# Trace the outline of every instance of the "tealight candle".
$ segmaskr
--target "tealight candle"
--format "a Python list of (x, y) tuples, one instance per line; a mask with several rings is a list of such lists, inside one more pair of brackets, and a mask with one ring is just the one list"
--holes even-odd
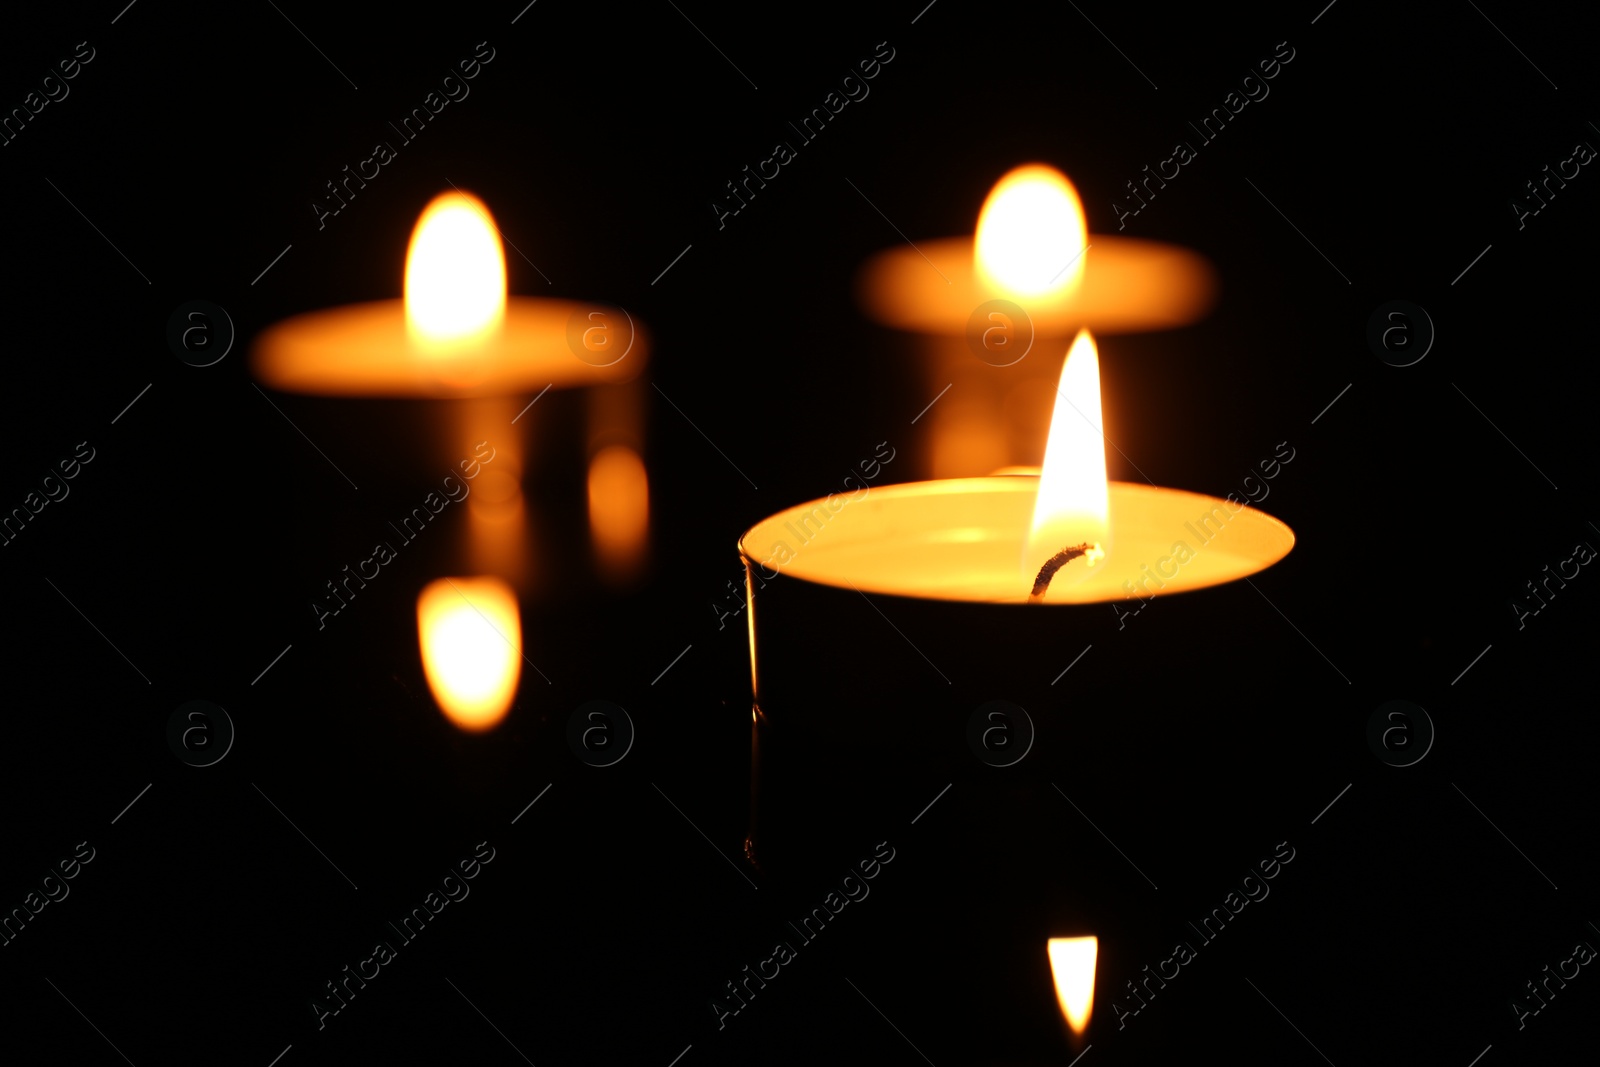
[[(442, 710), (462, 729), (487, 730), (503, 719), (515, 695), (518, 671), (520, 632), (515, 586), (529, 586), (530, 513), (522, 491), (524, 417), (546, 390), (581, 387), (613, 397), (637, 377), (648, 357), (648, 343), (639, 324), (622, 308), (568, 300), (508, 296), (501, 235), (484, 203), (458, 190), (435, 197), (418, 218), (406, 256), (403, 297), (300, 314), (266, 329), (254, 343), (251, 366), (259, 381), (278, 390), (326, 396), (450, 399), (449, 434), (463, 442), (493, 442), (493, 467), (483, 470), (468, 500), (466, 561), (479, 577), (442, 579), (425, 589), (418, 601), (419, 637), (427, 679)], [(636, 419), (627, 427), (633, 463), (612, 454), (603, 468), (598, 504), (610, 506), (603, 551), (615, 553), (620, 543), (644, 558), (647, 490)], [(609, 563), (608, 578), (620, 568), (597, 547), (597, 560)], [(634, 511), (617, 519), (618, 501)]]
[(643, 329), (622, 309), (597, 303), (506, 295), (504, 254), (489, 210), (475, 197), (455, 191), (435, 198), (419, 218), (408, 252), (404, 297), (305, 313), (276, 324), (257, 337), (251, 369), (262, 383), (283, 391), (323, 395), (449, 398), (505, 395), (632, 380), (641, 371), (649, 354)]
[(915, 343), (921, 383), (936, 402), (918, 424), (925, 446), (913, 451), (925, 474), (935, 477), (982, 475), (1004, 468), (1038, 464), (1036, 448), (1050, 410), (1051, 360), (1065, 340), (1086, 327), (1100, 334), (1167, 329), (1196, 321), (1211, 307), (1216, 288), (1212, 270), (1201, 255), (1161, 242), (1089, 233), (1080, 200), (1067, 177), (1052, 167), (1032, 163), (1009, 172), (994, 187), (980, 211), (974, 236), (933, 240), (887, 250), (869, 259), (858, 276), (857, 297), (867, 314), (880, 323), (921, 335)]
[[(828, 843), (889, 801), (903, 802), (908, 783), (948, 781), (954, 766), (978, 764), (961, 746), (973, 710), (999, 697), (1032, 705), (1042, 730), (1068, 690), (1054, 688), (1049, 671), (1083, 650), (1082, 637), (1109, 620), (1088, 605), (1126, 605), (1232, 583), (1280, 561), (1295, 544), (1285, 523), (1233, 499), (1106, 479), (1093, 341), (1084, 333), (1065, 362), (1042, 474), (938, 480), (870, 488), (854, 499), (837, 495), (788, 508), (754, 525), (738, 542), (746, 566), (754, 699), (753, 826), (746, 848), (753, 861), (771, 867), (776, 838), (780, 867)], [(1036, 596), (1041, 561), (1075, 544), (1099, 549), (1065, 561)], [(1219, 630), (1203, 598), (1176, 614), (1208, 636)]]

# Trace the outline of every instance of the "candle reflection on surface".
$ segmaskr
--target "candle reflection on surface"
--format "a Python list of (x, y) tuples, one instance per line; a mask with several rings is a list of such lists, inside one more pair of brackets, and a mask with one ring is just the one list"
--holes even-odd
[(598, 386), (587, 391), (587, 426), (589, 461), (586, 490), (592, 561), (597, 576), (608, 585), (622, 587), (636, 583), (647, 572), (650, 559), (651, 506), (648, 471), (643, 458), (646, 398), (638, 382)]
[(460, 577), (435, 580), (424, 588), (417, 603), (418, 631), (427, 681), (437, 704), (455, 725), (470, 732), (490, 731), (507, 715), (516, 694), (522, 657), (520, 620), (517, 599), (511, 588), (498, 578)]
[(523, 491), (525, 469), (530, 465), (528, 433), (510, 423), (526, 402), (521, 397), (482, 397), (458, 402), (454, 415), (455, 450), (487, 440), (493, 443), (495, 460), (474, 482), (472, 494), (468, 499), (464, 536), (467, 567), (473, 573), (500, 577), (524, 594), (533, 592), (541, 569), (530, 533), (530, 507)]
[(638, 453), (626, 445), (611, 445), (601, 450), (591, 459), (588, 475), (588, 503), (593, 545), (597, 567), (603, 577), (620, 583), (636, 576), (644, 567), (649, 525), (648, 480), (644, 464)]
[(1098, 941), (1094, 935), (1085, 937), (1053, 938), (1048, 940), (1047, 949), (1058, 1000), (1063, 1016), (1074, 1037), (1081, 1037), (1087, 1028), (1092, 1012)]

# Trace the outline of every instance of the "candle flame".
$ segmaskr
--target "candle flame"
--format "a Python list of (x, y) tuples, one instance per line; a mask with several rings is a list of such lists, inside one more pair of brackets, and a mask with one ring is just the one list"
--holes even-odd
[(510, 709), (520, 676), (521, 634), (517, 600), (510, 586), (496, 577), (438, 579), (424, 588), (418, 600), (417, 617), (425, 674), (437, 704), (458, 727), (471, 732), (487, 731), (497, 725)]
[(1058, 999), (1064, 1017), (1073, 1034), (1081, 1037), (1087, 1026), (1092, 1012), (1096, 962), (1098, 947), (1097, 938), (1093, 936), (1066, 938), (1052, 938), (1048, 940), (1047, 948)]
[(425, 207), (412, 234), (405, 264), (404, 297), (408, 334), (421, 349), (437, 354), (481, 344), (498, 331), (505, 317), (506, 277), (504, 257), (498, 231), (486, 206), (477, 198), (463, 192), (449, 192), (438, 196)]
[(979, 215), (975, 244), (976, 269), (981, 281), (993, 290), (1026, 297), (1058, 297), (1075, 288), (1082, 277), (1088, 240), (1085, 216), (1076, 190), (1064, 174), (1044, 164), (1028, 164), (1011, 170), (994, 185)]
[(1047, 560), (1067, 546), (1087, 543), (1093, 547), (1083, 563), (1069, 562), (1051, 583), (1072, 584), (1082, 579), (1109, 546), (1108, 498), (1098, 357), (1095, 343), (1087, 330), (1081, 330), (1071, 346), (1063, 366), (1049, 432), (1032, 521), (1022, 564), (1025, 579), (1030, 583)]

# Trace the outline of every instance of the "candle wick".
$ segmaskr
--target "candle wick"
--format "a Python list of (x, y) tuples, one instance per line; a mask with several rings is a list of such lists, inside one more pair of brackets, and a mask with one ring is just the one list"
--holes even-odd
[(1078, 545), (1065, 547), (1043, 564), (1035, 580), (1029, 597), (1030, 602), (1041, 602), (1055, 574), (1068, 562), (1081, 556), (1090, 556), (1090, 563), (1104, 555), (1098, 544), (1083, 543)]

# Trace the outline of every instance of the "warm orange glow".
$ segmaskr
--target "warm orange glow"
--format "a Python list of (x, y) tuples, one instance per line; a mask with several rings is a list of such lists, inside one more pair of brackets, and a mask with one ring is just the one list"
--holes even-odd
[(568, 329), (575, 316), (587, 316), (595, 306), (574, 301), (508, 296), (503, 324), (492, 342), (461, 344), (463, 358), (448, 358), (457, 346), (425, 343), (414, 336), (402, 299), (382, 300), (309, 312), (272, 325), (257, 338), (252, 354), (252, 372), (264, 386), (295, 393), (338, 396), (457, 397), (523, 396), (522, 404), (546, 387), (564, 389), (622, 382), (635, 378), (648, 361), (649, 343), (638, 322), (628, 357), (602, 368), (577, 357), (568, 342)]
[(1005, 427), (995, 422), (991, 412), (986, 411), (979, 405), (960, 402), (950, 397), (948, 410), (935, 409), (928, 418), (931, 439), (928, 452), (930, 474), (936, 478), (962, 477), (983, 473), (1003, 464), (1007, 458)]
[(1032, 521), (1022, 561), (1023, 578), (1030, 583), (1043, 564), (1064, 547), (1086, 542), (1099, 547), (1099, 554), (1091, 550), (1082, 567), (1075, 562), (1060, 571), (1052, 583), (1077, 584), (1110, 546), (1109, 514), (1098, 356), (1092, 337), (1084, 329), (1071, 346), (1062, 371), (1048, 437)]
[(590, 526), (597, 561), (608, 577), (623, 578), (636, 574), (643, 562), (649, 527), (649, 492), (646, 468), (638, 453), (626, 445), (613, 445), (602, 449), (591, 459), (588, 475), (588, 502)]
[(1074, 187), (1062, 172), (1043, 164), (1030, 164), (1013, 169), (994, 186), (981, 211), (976, 229), (975, 258), (979, 280), (1001, 295), (1052, 299), (1075, 288), (1083, 275), (1088, 233), (1083, 209)]
[(477, 475), (464, 483), (469, 491), (465, 497), (464, 549), (450, 554), (455, 566), (468, 573), (499, 577), (525, 596), (533, 591), (528, 584), (535, 560), (534, 543), (528, 532), (528, 511), (522, 488), (525, 448), (530, 442), (519, 432), (528, 420), (513, 425), (513, 420), (527, 406), (527, 400), (520, 396), (499, 396), (465, 400), (448, 405), (455, 425), (448, 453), (463, 456), (484, 455), (483, 446), (490, 445), (490, 461), (472, 469)]
[(484, 470), (475, 482), (476, 487), (468, 499), (467, 548), (467, 563), (475, 572), (496, 575), (527, 591), (534, 557), (534, 540), (530, 533), (528, 506), (517, 476), (503, 470)]
[(1098, 945), (1096, 936), (1066, 938), (1050, 938), (1047, 948), (1058, 999), (1064, 1018), (1074, 1035), (1083, 1035), (1092, 1013), (1096, 962)]
[(522, 655), (520, 622), (517, 600), (510, 586), (496, 577), (438, 579), (425, 587), (418, 599), (417, 616), (425, 674), (437, 704), (456, 725), (467, 731), (485, 731), (497, 725), (510, 709), (518, 685)]
[(476, 198), (461, 192), (442, 193), (427, 205), (413, 231), (406, 259), (404, 298), (408, 333), (419, 348), (437, 354), (479, 346), (499, 332), (506, 314), (506, 275), (503, 251), (497, 230), (486, 206)]
[(475, 513), (490, 518), (520, 508), (523, 496), (518, 474), (503, 468), (483, 471), (469, 500), (469, 507)]
[[(1077, 261), (1086, 265), (1077, 287), (1051, 298), (1013, 296), (1024, 308), (1038, 337), (1068, 337), (1081, 326), (1092, 329), (1097, 336), (1173, 328), (1195, 322), (1212, 308), (1219, 290), (1215, 271), (1203, 256), (1180, 247), (1145, 239), (1098, 233), (1087, 238), (1092, 245)], [(977, 306), (1008, 295), (983, 279), (975, 261), (973, 235), (918, 240), (916, 249), (903, 245), (878, 252), (865, 263), (857, 279), (857, 297), (869, 317), (891, 327), (932, 335), (962, 337)]]

